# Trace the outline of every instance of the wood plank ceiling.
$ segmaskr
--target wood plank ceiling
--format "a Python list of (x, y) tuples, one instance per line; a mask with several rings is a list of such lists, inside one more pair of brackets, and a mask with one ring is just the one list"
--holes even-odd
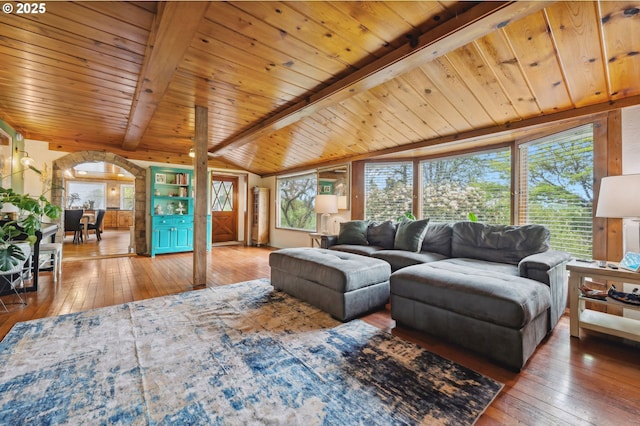
[(83, 150), (108, 150), (132, 159), (191, 164), (187, 153), (193, 144), (195, 105), (208, 106), (210, 166), (242, 168), (263, 176), (381, 154), (416, 152), (423, 155), (439, 145), (468, 140), (474, 143), (504, 142), (522, 134), (531, 125), (640, 103), (640, 6), (631, 2), (421, 2), (417, 1), (361, 2), (47, 2), (45, 14), (4, 13), (0, 15), (0, 117), (28, 138), (50, 142), (50, 149), (72, 152)]

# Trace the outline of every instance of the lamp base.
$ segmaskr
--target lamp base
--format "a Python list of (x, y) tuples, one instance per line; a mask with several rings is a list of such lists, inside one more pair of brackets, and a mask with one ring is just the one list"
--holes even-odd
[(321, 216), (321, 226), (320, 233), (324, 235), (329, 235), (330, 233), (328, 229), (328, 225), (330, 217), (330, 213), (323, 213)]

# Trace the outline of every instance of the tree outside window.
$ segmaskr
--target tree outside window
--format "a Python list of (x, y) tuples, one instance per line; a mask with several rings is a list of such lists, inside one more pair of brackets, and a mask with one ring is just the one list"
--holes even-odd
[(316, 225), (317, 215), (315, 211), (315, 198), (317, 191), (317, 175), (315, 172), (289, 177), (277, 178), (278, 202), (278, 227), (283, 228), (311, 231), (312, 232), (316, 231)]
[(413, 204), (413, 162), (396, 162), (394, 163), (369, 163), (365, 165), (365, 219), (375, 221), (396, 220), (407, 213), (412, 212)]

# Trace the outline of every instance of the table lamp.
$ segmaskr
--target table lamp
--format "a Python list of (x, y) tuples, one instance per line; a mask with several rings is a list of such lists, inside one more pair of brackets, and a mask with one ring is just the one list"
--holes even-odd
[(633, 174), (631, 175), (611, 176), (602, 178), (601, 183), (599, 197), (596, 212), (596, 217), (611, 218), (615, 218), (640, 219), (640, 198), (639, 194), (640, 188), (640, 174)]
[(321, 228), (320, 232), (323, 234), (329, 234), (328, 229), (328, 222), (330, 215), (338, 212), (338, 199), (336, 195), (330, 194), (320, 194), (316, 196), (315, 205), (315, 209), (316, 213), (322, 214), (321, 219)]

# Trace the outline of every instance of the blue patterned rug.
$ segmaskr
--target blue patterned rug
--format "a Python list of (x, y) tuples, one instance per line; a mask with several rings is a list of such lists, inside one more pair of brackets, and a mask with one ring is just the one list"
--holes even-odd
[(272, 288), (267, 280), (252, 281), (16, 324), (0, 345), (0, 424), (141, 424), (196, 425), (227, 424), (231, 425), (264, 424), (305, 425), (473, 424), (500, 391), (501, 384), (358, 320), (343, 324), (314, 308)]

